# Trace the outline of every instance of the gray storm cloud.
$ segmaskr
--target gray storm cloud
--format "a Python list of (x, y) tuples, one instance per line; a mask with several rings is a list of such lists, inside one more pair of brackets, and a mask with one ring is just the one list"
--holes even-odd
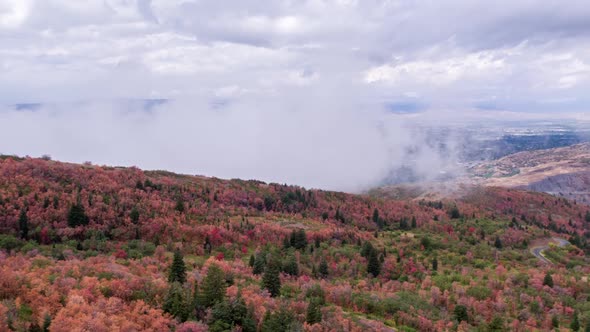
[[(442, 171), (455, 169), (464, 138), (447, 135), (442, 142), (448, 150), (442, 154), (425, 134), (424, 128), (464, 126), (507, 117), (525, 120), (542, 118), (583, 120), (588, 118), (590, 79), (590, 8), (585, 1), (464, 1), (456, 0), (441, 2), (368, 0), (245, 1), (135, 0), (0, 0), (0, 106), (0, 152), (37, 156), (47, 153), (60, 160), (137, 166), (230, 178), (252, 178), (340, 190), (360, 190), (380, 182), (394, 168), (410, 164), (422, 178), (433, 178)], [(154, 99), (171, 100), (148, 109), (121, 100)], [(41, 103), (37, 110), (14, 110), (17, 103)]]

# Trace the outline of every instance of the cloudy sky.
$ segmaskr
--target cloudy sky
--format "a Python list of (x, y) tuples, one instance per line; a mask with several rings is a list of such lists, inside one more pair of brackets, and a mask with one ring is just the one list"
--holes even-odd
[[(1, 152), (36, 155), (49, 153), (56, 159), (130, 165), (228, 177), (243, 177), (349, 190), (377, 181), (402, 155), (406, 143), (417, 139), (398, 114), (403, 113), (426, 114), (422, 120), (467, 116), (532, 113), (553, 117), (588, 117), (590, 101), (590, 10), (587, 0), (506, 1), (316, 0), (285, 1), (165, 0), (0, 0), (0, 96)], [(171, 102), (153, 105), (147, 110), (131, 101), (162, 98)], [(13, 105), (23, 103), (42, 103), (43, 107), (24, 111)]]

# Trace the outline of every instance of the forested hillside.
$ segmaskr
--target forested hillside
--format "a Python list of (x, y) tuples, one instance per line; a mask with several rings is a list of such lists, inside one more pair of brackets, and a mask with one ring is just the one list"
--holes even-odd
[[(394, 200), (383, 197), (347, 194), (253, 181), (227, 180), (127, 168), (69, 164), (43, 159), (4, 157), (0, 161), (0, 331), (355, 331), (519, 331), (586, 328), (590, 323), (589, 244), (590, 206), (544, 194), (502, 188), (467, 188), (462, 199), (422, 200)], [(543, 253), (551, 263), (541, 262), (530, 250), (553, 236), (571, 241), (571, 245), (550, 248)]]

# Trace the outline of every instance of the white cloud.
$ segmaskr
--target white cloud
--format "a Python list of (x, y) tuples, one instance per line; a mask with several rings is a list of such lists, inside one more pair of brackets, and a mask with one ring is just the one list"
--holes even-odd
[[(588, 37), (590, 13), (580, 1), (573, 1), (564, 6), (549, 0), (543, 5), (502, 3), (498, 7), (488, 8), (477, 2), (467, 4), (458, 0), (427, 6), (423, 4), (381, 0), (359, 1), (287, 1), (265, 2), (245, 0), (238, 3), (221, 0), (217, 2), (153, 0), (94, 0), (81, 2), (72, 0), (2, 0), (0, 4), (0, 18), (4, 28), (0, 64), (8, 72), (0, 78), (0, 87), (17, 93), (6, 93), (0, 102), (16, 102), (50, 95), (66, 101), (75, 87), (81, 98), (108, 97), (107, 91), (117, 81), (128, 83), (131, 78), (143, 79), (133, 88), (116, 88), (114, 97), (140, 98), (149, 96), (149, 91), (175, 91), (174, 95), (206, 91), (214, 94), (216, 87), (234, 85), (247, 90), (289, 89), (291, 85), (323, 84), (321, 80), (343, 80), (355, 85), (362, 81), (371, 82), (371, 94), (391, 99), (403, 96), (404, 91), (413, 91), (432, 107), (471, 106), (472, 100), (497, 99), (522, 105), (550, 94), (555, 98), (571, 98), (588, 85)], [(570, 55), (570, 59), (544, 59), (558, 53)], [(81, 85), (78, 76), (85, 72), (86, 83)]]
[(406, 82), (413, 81), (435, 85), (447, 85), (463, 79), (475, 78), (481, 76), (485, 76), (496, 75), (505, 68), (504, 60), (499, 58), (488, 52), (477, 52), (458, 57), (440, 60), (420, 60), (398, 63), (400, 64), (387, 64), (372, 68), (366, 72), (365, 79), (368, 83), (381, 82), (385, 82), (403, 85)]
[(0, 28), (6, 28), (11, 29), (18, 28), (28, 16), (31, 9), (31, 0), (4, 0), (0, 2)]
[[(582, 119), (590, 102), (590, 8), (585, 0), (531, 2), (497, 1), (493, 4), (481, 1), (418, 2), (381, 0), (230, 1), (166, 0), (0, 0), (0, 105), (26, 102), (87, 101), (123, 99), (168, 98), (192, 102), (179, 102), (148, 117), (137, 112), (125, 115), (116, 105), (85, 106), (80, 110), (52, 110), (35, 113), (19, 113), (10, 108), (0, 111), (1, 126), (37, 134), (30, 142), (4, 141), (0, 148), (14, 153), (53, 154), (58, 158), (122, 163), (195, 172), (201, 170), (212, 175), (256, 177), (330, 187), (352, 187), (372, 181), (400, 157), (399, 149), (410, 145), (414, 134), (402, 126), (412, 116), (441, 123), (479, 116), (475, 108), (511, 111), (547, 111), (562, 116), (566, 110)], [(74, 132), (90, 149), (68, 142), (61, 132), (70, 122), (86, 128), (91, 118), (99, 129)], [(392, 105), (424, 113), (382, 118), (383, 106)], [(222, 134), (222, 154), (199, 143)], [(147, 146), (154, 146), (167, 159), (158, 161), (148, 155)], [(185, 150), (211, 157), (204, 161), (183, 156)], [(135, 139), (150, 136), (155, 130), (163, 133), (153, 136), (164, 143)], [(423, 158), (447, 163), (425, 152)], [(493, 119), (500, 111), (494, 111), (483, 117)], [(168, 147), (180, 140), (182, 149)], [(198, 130), (206, 136), (185, 133)], [(114, 136), (104, 137), (111, 127)], [(241, 143), (246, 141), (252, 148), (245, 149)], [(363, 165), (368, 160), (377, 160), (371, 165)], [(40, 136), (51, 138), (39, 143)], [(108, 146), (121, 146), (112, 152)], [(101, 116), (100, 107), (108, 109)]]

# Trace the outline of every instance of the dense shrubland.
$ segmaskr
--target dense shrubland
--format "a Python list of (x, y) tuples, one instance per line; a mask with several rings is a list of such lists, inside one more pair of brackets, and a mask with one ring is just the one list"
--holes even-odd
[[(137, 331), (141, 330), (212, 331), (240, 330), (245, 331), (356, 331), (377, 330), (425, 331), (550, 330), (556, 326), (585, 328), (590, 322), (588, 244), (588, 206), (542, 194), (502, 189), (472, 189), (463, 199), (435, 201), (398, 201), (382, 198), (323, 191), (255, 181), (228, 180), (180, 175), (159, 171), (68, 164), (40, 159), (0, 158), (0, 330), (26, 331)], [(550, 248), (544, 255), (556, 264), (546, 266), (528, 252), (539, 240), (552, 236), (569, 239), (574, 245)]]

